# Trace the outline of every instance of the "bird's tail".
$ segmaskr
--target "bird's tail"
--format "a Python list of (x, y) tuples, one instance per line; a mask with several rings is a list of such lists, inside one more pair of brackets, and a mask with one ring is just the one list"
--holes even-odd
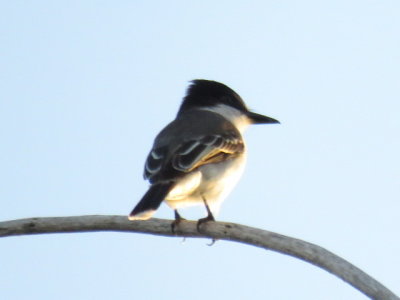
[(173, 186), (173, 182), (166, 182), (164, 183), (153, 184), (142, 198), (140, 201), (132, 211), (129, 216), (129, 220), (145, 220), (150, 218), (158, 208), (162, 202)]

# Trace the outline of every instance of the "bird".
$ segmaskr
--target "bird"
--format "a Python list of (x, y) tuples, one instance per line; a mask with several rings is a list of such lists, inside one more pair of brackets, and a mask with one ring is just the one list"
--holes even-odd
[(240, 96), (233, 90), (220, 82), (202, 79), (191, 80), (175, 119), (164, 128), (156, 137), (144, 167), (144, 178), (150, 182), (150, 187), (129, 215), (129, 220), (145, 220), (151, 218), (163, 201), (174, 210), (175, 221), (172, 225), (177, 225), (183, 219), (177, 209), (198, 205), (204, 205), (207, 213), (206, 217), (198, 220), (198, 224), (209, 221), (214, 221), (223, 201), (228, 195), (241, 177), (246, 161), (246, 146), (242, 134), (247, 127), (252, 124), (269, 124), (280, 123), (278, 120), (250, 111)]

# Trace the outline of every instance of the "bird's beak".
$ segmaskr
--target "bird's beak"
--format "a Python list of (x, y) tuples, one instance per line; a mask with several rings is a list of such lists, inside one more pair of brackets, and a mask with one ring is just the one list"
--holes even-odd
[(276, 123), (280, 124), (281, 123), (277, 120), (263, 115), (252, 112), (247, 112), (247, 117), (251, 120), (252, 124), (272, 124)]

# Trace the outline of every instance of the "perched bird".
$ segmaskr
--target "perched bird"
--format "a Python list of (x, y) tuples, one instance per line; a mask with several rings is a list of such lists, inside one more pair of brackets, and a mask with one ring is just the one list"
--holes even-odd
[(162, 130), (157, 136), (145, 163), (144, 178), (149, 180), (151, 184), (150, 188), (129, 215), (129, 220), (142, 220), (149, 219), (158, 208), (163, 200), (175, 211), (175, 223), (182, 219), (177, 210), (181, 208), (201, 204), (205, 205), (208, 214), (206, 218), (200, 219), (198, 223), (214, 219), (214, 215), (218, 213), (221, 204), (240, 178), (246, 162), (246, 149), (242, 134), (246, 127), (251, 124), (257, 124), (280, 123), (275, 119), (249, 111), (244, 102), (239, 95), (227, 86), (219, 82), (206, 80), (192, 80), (175, 119)]

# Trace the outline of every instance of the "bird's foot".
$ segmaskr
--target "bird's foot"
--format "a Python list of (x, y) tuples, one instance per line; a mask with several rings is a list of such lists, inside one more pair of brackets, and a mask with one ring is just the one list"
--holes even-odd
[(212, 213), (205, 197), (203, 195), (202, 199), (204, 203), (207, 213), (207, 217), (203, 218), (198, 220), (197, 225), (197, 231), (200, 232), (200, 226), (204, 223), (211, 221), (215, 221), (215, 219)]
[[(212, 213), (205, 197), (203, 196), (202, 198), (207, 211), (207, 217), (203, 218), (198, 220), (197, 225), (197, 231), (200, 232), (200, 228), (202, 224), (212, 221), (215, 221), (215, 219)], [(216, 241), (217, 240), (213, 238), (210, 244), (208, 244), (208, 246), (212, 246)]]
[(171, 229), (172, 233), (176, 234), (176, 229), (179, 225), (182, 220), (186, 220), (186, 219), (181, 217), (177, 210), (174, 210), (174, 215), (175, 219), (171, 224)]
[[(200, 232), (200, 228), (202, 224), (212, 221), (215, 221), (215, 219), (212, 214), (210, 214), (206, 217), (198, 220), (197, 225), (197, 231)], [(214, 245), (217, 240), (217, 239), (212, 238), (211, 243), (206, 245), (210, 246)]]
[(200, 232), (200, 228), (202, 224), (212, 221), (215, 221), (215, 219), (212, 214), (209, 214), (207, 217), (199, 219), (197, 223), (197, 231)]

